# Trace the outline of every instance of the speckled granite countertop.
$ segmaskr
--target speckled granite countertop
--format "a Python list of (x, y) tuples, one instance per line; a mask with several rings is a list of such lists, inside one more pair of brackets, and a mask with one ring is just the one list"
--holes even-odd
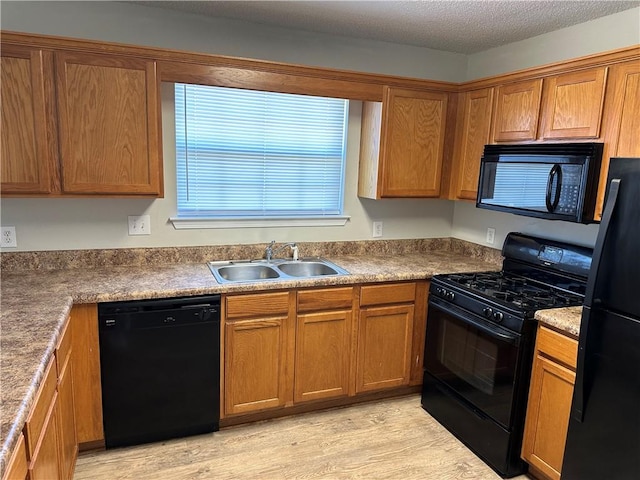
[(535, 313), (535, 319), (577, 338), (579, 336), (582, 311), (582, 306), (577, 307), (571, 307), (541, 310), (540, 310)]
[(218, 284), (204, 263), (182, 263), (163, 265), (120, 266), (63, 270), (2, 271), (2, 280), (0, 320), (1, 329), (0, 346), (0, 442), (0, 477), (4, 471), (8, 454), (16, 442), (41, 381), (47, 363), (53, 353), (59, 335), (73, 303), (84, 303), (220, 293), (229, 293), (250, 291), (424, 279), (440, 273), (499, 270), (500, 265), (456, 251), (436, 250), (431, 252), (365, 256), (357, 255), (325, 256), (329, 260), (349, 271), (348, 276), (283, 281), (270, 281), (223, 285)]

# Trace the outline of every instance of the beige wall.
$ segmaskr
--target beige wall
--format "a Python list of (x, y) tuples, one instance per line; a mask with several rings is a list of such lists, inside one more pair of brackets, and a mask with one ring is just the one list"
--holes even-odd
[[(640, 43), (640, 9), (636, 9), (470, 56), (400, 45), (316, 34), (228, 20), (204, 18), (161, 9), (111, 2), (12, 2), (2, 1), (1, 29), (145, 45), (262, 59), (451, 81), (478, 78)], [(242, 243), (258, 243), (272, 240), (355, 240), (371, 238), (371, 221), (384, 220), (384, 238), (426, 238), (450, 235), (485, 245), (486, 227), (496, 228), (495, 248), (501, 246), (505, 235), (510, 231), (517, 230), (592, 245), (595, 240), (598, 225), (586, 226), (539, 220), (476, 209), (471, 203), (434, 200), (361, 200), (356, 195), (356, 187), (361, 105), (353, 101), (350, 114), (344, 212), (352, 217), (345, 227), (174, 230), (166, 220), (175, 213), (175, 191), (174, 180), (175, 158), (171, 126), (173, 120), (171, 89), (165, 89), (163, 95), (165, 198), (157, 200), (123, 199), (1, 199), (1, 225), (16, 225), (19, 250), (41, 250)], [(127, 235), (127, 215), (150, 214), (152, 224), (150, 236), (131, 237)]]
[[(272, 238), (279, 241), (358, 240), (371, 238), (373, 220), (383, 220), (384, 238), (424, 238), (450, 236), (454, 203), (442, 200), (361, 200), (356, 196), (361, 104), (353, 101), (350, 112), (345, 191), (345, 214), (352, 218), (342, 227), (264, 228), (175, 230), (167, 219), (176, 214), (175, 174), (175, 151), (173, 133), (173, 90), (166, 86), (163, 90), (163, 128), (165, 187), (165, 198), (156, 200), (87, 198), (83, 199), (2, 199), (2, 225), (15, 225), (19, 251), (45, 250), (198, 245), (269, 242)], [(241, 22), (202, 18), (161, 9), (107, 2), (2, 2), (2, 29), (171, 48), (365, 71), (452, 81), (464, 77), (466, 56), (414, 47), (334, 37), (262, 26)], [(127, 236), (127, 215), (151, 215), (151, 236)]]

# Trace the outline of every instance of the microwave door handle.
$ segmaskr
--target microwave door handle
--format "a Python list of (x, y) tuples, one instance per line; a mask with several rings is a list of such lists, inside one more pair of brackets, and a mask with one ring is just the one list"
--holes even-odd
[(555, 211), (559, 203), (561, 194), (562, 186), (562, 169), (560, 165), (556, 164), (553, 169), (557, 168), (555, 173), (557, 177), (557, 185), (554, 200), (552, 204), (553, 210), (554, 211)]
[(560, 185), (558, 183), (558, 188), (556, 189), (556, 193), (553, 203), (551, 199), (552, 189), (554, 182), (555, 175), (559, 175), (559, 180), (561, 177), (561, 166), (555, 163), (549, 173), (547, 184), (546, 194), (545, 199), (547, 210), (548, 212), (553, 213), (559, 202)]

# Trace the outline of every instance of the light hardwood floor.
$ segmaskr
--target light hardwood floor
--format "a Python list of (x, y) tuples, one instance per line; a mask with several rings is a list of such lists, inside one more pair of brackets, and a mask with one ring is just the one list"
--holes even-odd
[[(229, 428), (214, 433), (152, 444), (81, 454), (77, 463), (74, 480), (155, 479), (187, 480), (200, 479), (371, 479), (495, 480), (501, 478), (426, 413), (420, 406), (419, 394), (406, 397), (277, 419)], [(523, 474), (517, 480), (529, 480)]]

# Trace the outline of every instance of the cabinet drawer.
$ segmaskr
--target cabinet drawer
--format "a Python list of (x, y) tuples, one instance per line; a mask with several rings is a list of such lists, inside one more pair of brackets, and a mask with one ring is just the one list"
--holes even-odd
[(56, 390), (57, 378), (56, 369), (54, 359), (52, 359), (46, 369), (41, 387), (36, 395), (35, 401), (26, 422), (24, 432), (26, 437), (28, 456), (32, 458), (36, 446), (40, 437)]
[(289, 292), (279, 292), (277, 293), (255, 294), (250, 295), (230, 296), (226, 298), (226, 317), (230, 319), (237, 318), (257, 317), (275, 315), (288, 314), (289, 296)]
[(344, 288), (332, 288), (308, 290), (298, 292), (297, 305), (297, 312), (303, 312), (320, 310), (341, 309), (351, 309), (353, 298), (353, 287), (346, 287)]
[(397, 283), (395, 284), (371, 285), (362, 287), (360, 305), (362, 306), (413, 302), (415, 299), (416, 283)]
[(21, 434), (9, 460), (7, 466), (3, 480), (23, 480), (26, 478), (28, 467), (24, 435)]
[(541, 326), (538, 333), (537, 345), (537, 349), (547, 355), (557, 360), (574, 369), (576, 368), (577, 358), (578, 344), (577, 340), (573, 339), (545, 327)]
[(57, 368), (57, 373), (59, 377), (61, 375), (62, 369), (66, 362), (69, 356), (71, 349), (71, 330), (69, 327), (69, 321), (64, 328), (55, 351), (56, 364)]

